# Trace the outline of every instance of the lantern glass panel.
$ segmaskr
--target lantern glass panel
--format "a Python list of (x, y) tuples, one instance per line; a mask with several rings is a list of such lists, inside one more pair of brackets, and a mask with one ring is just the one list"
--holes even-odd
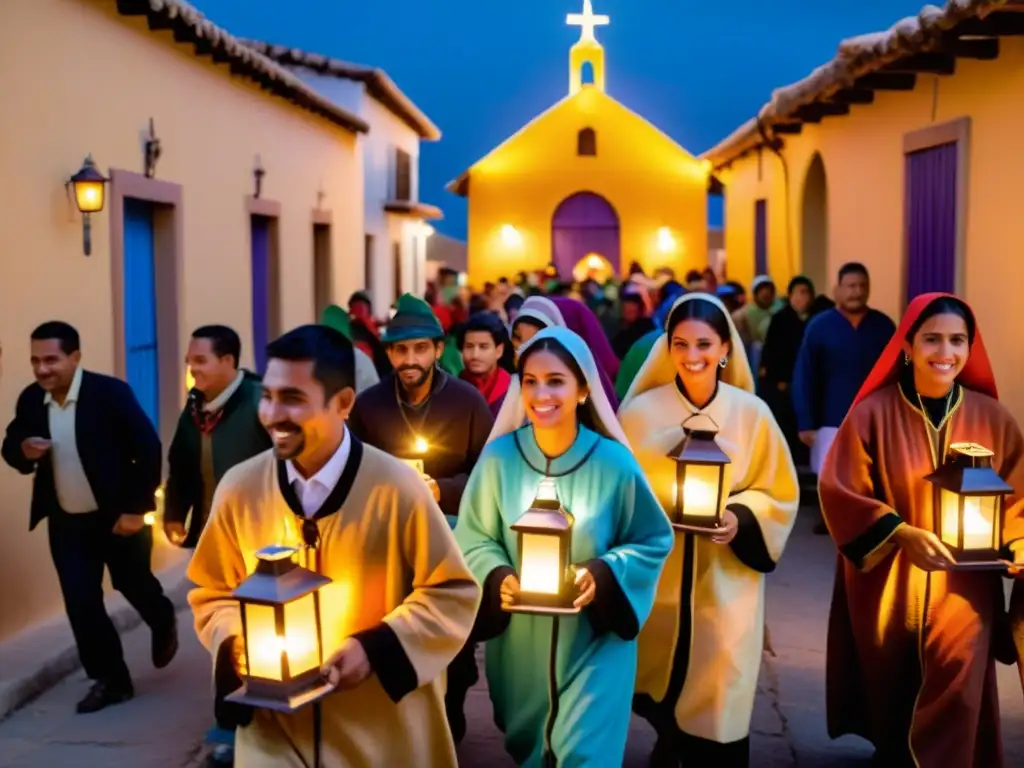
[(558, 595), (562, 587), (561, 550), (561, 537), (556, 535), (523, 532), (521, 544), (521, 590), (525, 592), (552, 595)]
[[(675, 504), (682, 514), (688, 517), (705, 517), (713, 520), (719, 516), (719, 489), (721, 478), (721, 465), (684, 464), (680, 468), (681, 479), (676, 484), (675, 489), (677, 496)], [(681, 485), (682, 499), (678, 498)]]
[(309, 594), (284, 605), (286, 642), (285, 647), (287, 651), (290, 677), (296, 677), (319, 667), (321, 658), (317, 625), (316, 606), (313, 594)]
[(77, 206), (82, 213), (94, 213), (102, 211), (104, 206), (105, 188), (103, 181), (74, 181), (74, 189)]
[(958, 534), (960, 529), (960, 504), (963, 503), (963, 550), (992, 549), (995, 545), (995, 524), (999, 496), (979, 496), (961, 495), (946, 489), (940, 489), (941, 522), (940, 520), (941, 540), (947, 545), (959, 548)]
[(246, 633), (245, 644), (249, 676), (278, 681), (283, 681), (282, 655), (285, 645), (284, 640), (278, 636), (274, 606), (252, 603), (244, 603)]

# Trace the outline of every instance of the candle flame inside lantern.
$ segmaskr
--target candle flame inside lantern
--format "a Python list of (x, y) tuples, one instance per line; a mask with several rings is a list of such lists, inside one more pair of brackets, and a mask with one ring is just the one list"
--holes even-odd
[(427, 442), (423, 437), (417, 436), (414, 441), (414, 451), (418, 454), (425, 454), (427, 451), (429, 446)]

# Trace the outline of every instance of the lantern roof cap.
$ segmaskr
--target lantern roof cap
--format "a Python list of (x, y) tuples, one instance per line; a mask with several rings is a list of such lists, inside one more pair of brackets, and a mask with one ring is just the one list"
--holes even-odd
[(571, 518), (560, 506), (553, 509), (549, 508), (533, 507), (521, 516), (510, 528), (515, 532), (528, 533), (561, 533), (570, 529), (572, 524)]
[(70, 179), (70, 183), (95, 182), (106, 182), (110, 180), (102, 174), (95, 163), (91, 154), (88, 154), (82, 166)]
[(669, 455), (677, 461), (698, 464), (723, 465), (732, 463), (730, 457), (724, 452), (715, 439), (717, 432), (708, 430), (697, 430), (684, 427), (684, 437), (672, 450)]
[(291, 602), (314, 592), (333, 581), (329, 578), (297, 565), (293, 558), (297, 551), (294, 547), (270, 546), (257, 551), (257, 570), (234, 590), (233, 598), (259, 603), (280, 604)]
[(998, 474), (991, 464), (993, 452), (983, 446), (973, 443), (955, 443), (950, 446), (950, 451), (943, 465), (929, 475), (925, 479), (943, 489), (963, 495), (1001, 495), (1011, 493), (1015, 490)]

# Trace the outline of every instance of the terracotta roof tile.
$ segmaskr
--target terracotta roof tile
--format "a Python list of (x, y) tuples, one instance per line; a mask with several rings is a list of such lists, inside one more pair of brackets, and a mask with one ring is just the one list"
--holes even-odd
[(946, 33), (968, 19), (983, 18), (996, 11), (1024, 11), (1024, 0), (948, 0), (942, 9), (928, 4), (915, 16), (902, 19), (886, 31), (857, 36), (843, 41), (839, 44), (836, 56), (829, 62), (819, 67), (802, 80), (774, 91), (770, 101), (763, 106), (758, 114), (700, 157), (710, 159), (716, 169), (766, 141), (761, 132), (778, 123), (792, 121), (796, 112), (802, 107), (826, 100), (842, 89), (851, 87), (857, 79), (878, 71), (898, 60), (934, 50), (940, 46)]
[(423, 139), (435, 141), (441, 138), (440, 130), (398, 87), (383, 70), (351, 63), (316, 53), (255, 40), (241, 40), (243, 44), (285, 67), (303, 67), (323, 74), (364, 83), (370, 95), (401, 119)]
[(369, 126), (364, 120), (335, 104), (304, 83), (289, 70), (248, 46), (225, 30), (212, 22), (185, 0), (116, 0), (117, 11), (123, 16), (146, 16), (151, 31), (172, 30), (175, 42), (192, 44), (197, 56), (211, 56), (214, 62), (228, 64), (232, 74), (250, 80), (269, 92), (282, 97), (296, 105), (350, 131), (362, 133), (368, 132)]

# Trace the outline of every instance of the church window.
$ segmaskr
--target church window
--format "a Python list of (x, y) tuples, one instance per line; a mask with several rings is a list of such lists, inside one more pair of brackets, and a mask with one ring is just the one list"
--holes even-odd
[(591, 85), (595, 83), (595, 68), (593, 62), (589, 61), (584, 61), (581, 67), (581, 84), (586, 85)]
[(589, 128), (584, 128), (579, 131), (578, 136), (578, 147), (577, 152), (579, 156), (597, 156), (596, 135), (595, 129)]

